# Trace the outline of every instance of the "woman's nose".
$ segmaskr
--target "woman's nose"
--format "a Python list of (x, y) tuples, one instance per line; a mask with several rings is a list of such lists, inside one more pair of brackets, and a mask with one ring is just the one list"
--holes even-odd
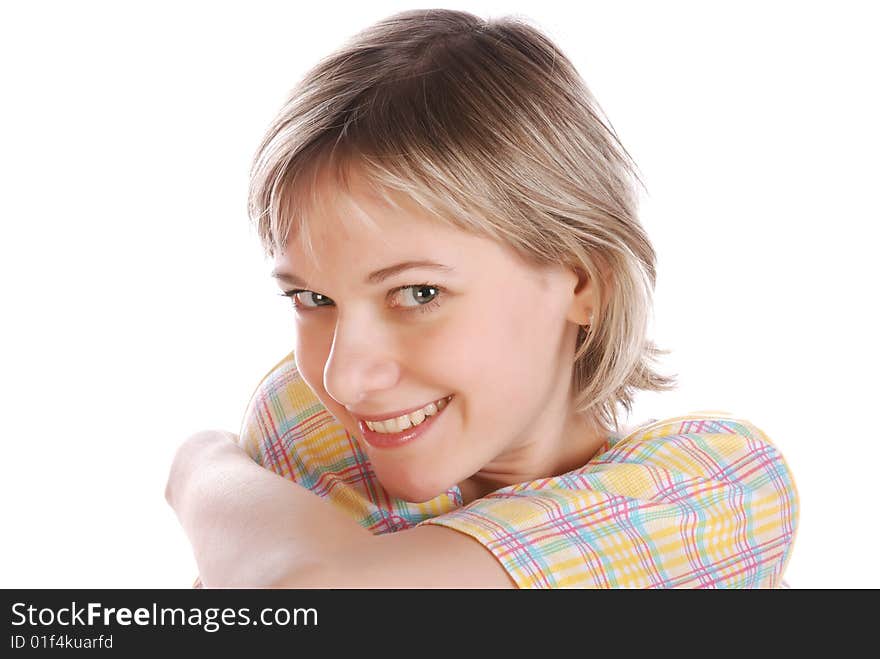
[(324, 387), (326, 392), (341, 405), (353, 407), (378, 392), (395, 387), (399, 380), (400, 374), (399, 364), (395, 356), (388, 346), (389, 340), (379, 329), (370, 330), (364, 323), (359, 328), (350, 324), (344, 328), (340, 323), (336, 330), (330, 352), (324, 367)]

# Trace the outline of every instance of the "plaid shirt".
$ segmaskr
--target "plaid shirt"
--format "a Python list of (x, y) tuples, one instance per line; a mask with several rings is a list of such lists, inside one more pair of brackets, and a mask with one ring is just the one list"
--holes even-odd
[(443, 525), (474, 537), (496, 557), (519, 587), (640, 588), (787, 587), (781, 578), (791, 554), (798, 518), (798, 496), (792, 476), (781, 454), (756, 425), (723, 412), (699, 412), (651, 422), (609, 438), (585, 466), (561, 475), (505, 487), (464, 506), (457, 486), (425, 503), (411, 503), (389, 496), (382, 487), (355, 439), (338, 423), (299, 376), (291, 352), (262, 379), (247, 408), (240, 433), (240, 444), (256, 462), (339, 506), (373, 534), (389, 533), (424, 524)]

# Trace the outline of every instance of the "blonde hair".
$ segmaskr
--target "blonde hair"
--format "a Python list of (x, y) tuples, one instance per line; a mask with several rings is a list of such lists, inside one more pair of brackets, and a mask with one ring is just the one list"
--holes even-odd
[(486, 20), (460, 10), (405, 10), (368, 27), (318, 63), (300, 81), (266, 133), (252, 166), (248, 210), (267, 255), (282, 252), (292, 231), (308, 232), (306, 218), (319, 202), (317, 177), (328, 172), (340, 189), (348, 190), (353, 168), (391, 204), (383, 189), (401, 192), (442, 222), (504, 242), (530, 263), (545, 266), (565, 264), (590, 274), (600, 298), (589, 330), (579, 333), (572, 376), (575, 411), (592, 414), (605, 428), (618, 430), (617, 404), (631, 412), (635, 390), (662, 391), (676, 388), (676, 378), (657, 374), (650, 364), (661, 351), (647, 337), (656, 277), (655, 252), (637, 216), (639, 178), (636, 167), (573, 65), (543, 33), (518, 16)]

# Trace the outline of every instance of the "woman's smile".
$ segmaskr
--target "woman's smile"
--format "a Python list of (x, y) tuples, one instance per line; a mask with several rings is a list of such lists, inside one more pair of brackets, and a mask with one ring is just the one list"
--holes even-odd
[(453, 396), (449, 395), (418, 407), (387, 414), (369, 415), (351, 412), (360, 421), (364, 421), (369, 429), (381, 433), (396, 433), (418, 425), (424, 421), (426, 417), (433, 416), (439, 412)]
[(407, 414), (385, 420), (369, 421), (362, 419), (358, 419), (358, 426), (365, 441), (375, 448), (384, 449), (392, 449), (408, 444), (421, 437), (435, 424), (437, 420), (448, 407), (454, 396), (449, 396), (430, 403)]

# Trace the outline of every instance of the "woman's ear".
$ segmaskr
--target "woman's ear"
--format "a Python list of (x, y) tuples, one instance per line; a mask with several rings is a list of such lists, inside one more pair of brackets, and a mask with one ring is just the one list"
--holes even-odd
[(572, 268), (572, 297), (567, 320), (581, 326), (591, 324), (594, 311), (597, 305), (597, 292), (594, 280), (583, 268)]

